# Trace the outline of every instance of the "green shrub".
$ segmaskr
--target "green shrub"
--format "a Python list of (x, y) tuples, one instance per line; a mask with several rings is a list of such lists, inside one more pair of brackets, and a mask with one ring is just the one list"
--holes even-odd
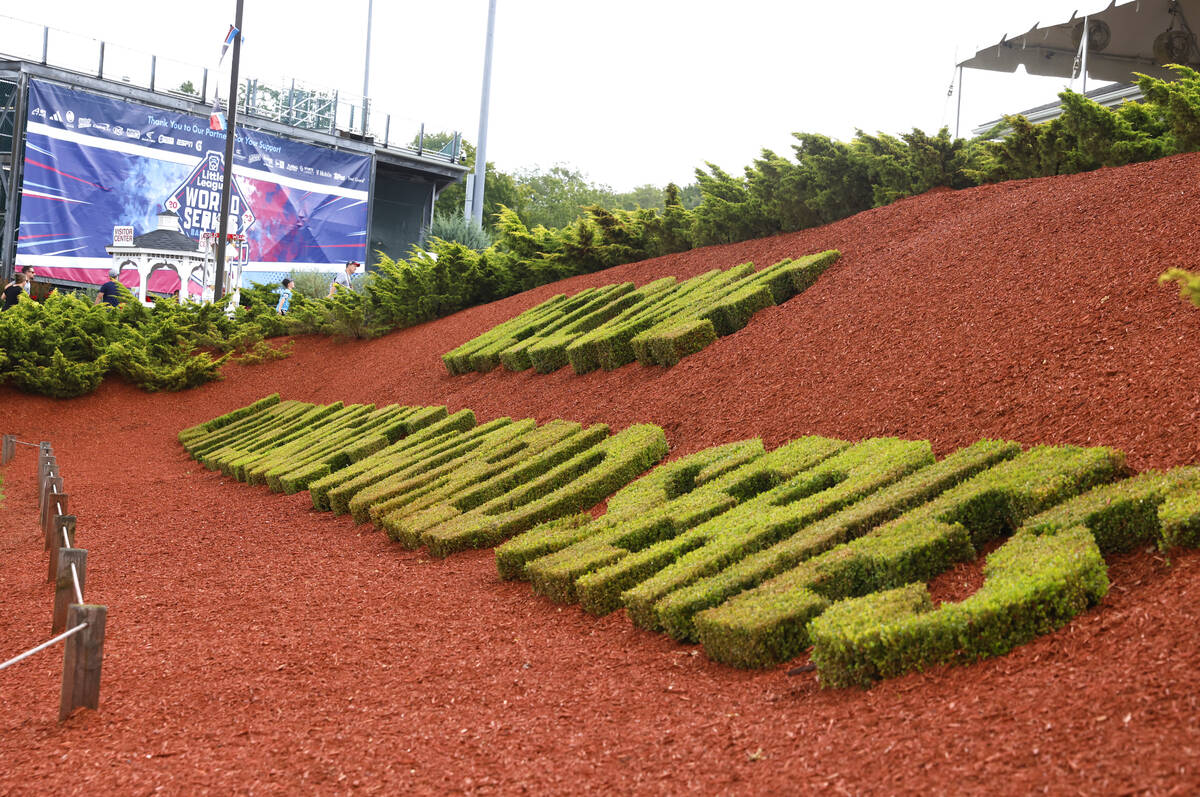
[[(631, 541), (635, 548), (607, 551), (613, 560), (576, 578), (574, 589), (584, 610), (594, 614), (606, 614), (622, 605), (622, 593), (650, 577), (690, 551), (702, 546), (706, 540), (705, 532), (697, 530), (706, 521), (717, 525), (736, 506), (769, 492), (849, 447), (848, 442), (815, 436), (809, 436), (792, 441), (712, 480), (683, 499), (663, 507), (668, 513), (660, 519), (650, 515), (640, 523), (647, 529)], [(531, 575), (535, 578), (535, 563), (530, 566)]]
[(492, 244), (492, 238), (488, 231), (459, 213), (449, 213), (435, 212), (431, 222), (426, 231), (425, 238), (435, 238), (447, 242), (458, 243), (474, 251), (481, 252), (489, 248)]
[[(658, 573), (622, 593), (621, 598), (635, 624), (652, 630), (663, 628), (676, 639), (694, 641), (693, 614), (707, 605), (669, 600), (673, 594), (795, 534), (819, 520), (856, 503), (935, 461), (929, 443), (878, 437), (856, 444), (771, 490), (676, 539), (678, 543), (691, 549)], [(704, 540), (698, 547), (692, 547), (695, 539)]]
[(726, 600), (796, 566), (802, 562), (861, 535), (934, 498), (939, 494), (979, 472), (1019, 453), (1018, 444), (984, 440), (951, 454), (939, 462), (920, 469), (908, 476), (865, 497), (825, 518), (801, 527), (777, 543), (733, 562), (715, 574), (704, 577), (665, 596), (654, 607), (664, 626), (674, 629), (673, 634), (690, 637), (692, 619), (697, 612), (719, 605)]
[(795, 295), (810, 286), (839, 255), (832, 250), (795, 261), (784, 260), (758, 273), (747, 263), (724, 271), (714, 270), (677, 284), (673, 278), (658, 280), (636, 290), (632, 283), (588, 289), (571, 297), (557, 297), (499, 325), (441, 356), (449, 374), (458, 375), (472, 370), (486, 372), (500, 364), (513, 372), (532, 368), (546, 374), (570, 364), (578, 375), (598, 368), (613, 369), (636, 359), (646, 364), (673, 365), (686, 356), (701, 350), (718, 338), (741, 329), (757, 311)]
[(1163, 284), (1171, 282), (1179, 282), (1180, 297), (1196, 307), (1200, 307), (1200, 275), (1180, 268), (1170, 268), (1159, 277), (1159, 283)]
[(206, 434), (225, 427), (258, 414), (269, 407), (277, 405), (280, 401), (279, 393), (274, 393), (247, 406), (233, 410), (218, 417), (181, 431), (177, 436), (182, 445), (200, 438)]
[(600, 424), (585, 430), (578, 424), (558, 420), (539, 428), (531, 419), (514, 425), (511, 433), (444, 465), (434, 486), (415, 497), (404, 483), (370, 508), (370, 517), (387, 530), (389, 537), (413, 548), (418, 547), (424, 531), (461, 514), (500, 498), (600, 442), (608, 436), (608, 428)]
[(976, 546), (1014, 530), (1022, 521), (1064, 500), (1126, 473), (1123, 454), (1110, 449), (1042, 446), (987, 469), (926, 504), (847, 543), (827, 551), (770, 580), (694, 617), (697, 636), (712, 659), (742, 667), (761, 667), (791, 658), (808, 646), (807, 624), (833, 601), (931, 579), (956, 562), (975, 557)]
[(82, 395), (94, 390), (106, 376), (116, 375), (148, 391), (187, 389), (220, 377), (220, 367), (233, 355), (251, 360), (287, 354), (264, 343), (258, 315), (241, 307), (234, 310), (231, 318), (226, 316), (224, 306), (160, 301), (150, 308), (144, 306), (126, 289), (122, 289), (123, 304), (119, 307), (90, 305), (72, 293), (51, 292), (42, 302), (24, 301), (0, 315), (0, 349), (6, 356), (0, 359), (0, 378), (8, 378), (21, 390), (64, 398)]
[(619, 491), (608, 501), (606, 514), (593, 522), (536, 527), (497, 548), (497, 565), (503, 578), (530, 577), (535, 591), (559, 602), (576, 602), (575, 582), (578, 577), (698, 523), (736, 504), (715, 480), (764, 454), (761, 440), (752, 439), (705, 450), (657, 468)]
[(587, 450), (513, 491), (429, 529), (421, 535), (421, 541), (434, 556), (444, 556), (465, 548), (494, 546), (514, 535), (541, 523), (585, 510), (631, 481), (666, 455), (667, 447), (663, 430), (651, 425), (635, 425)]
[(460, 434), (466, 434), (475, 427), (475, 414), (465, 409), (448, 417), (441, 407), (441, 415), (411, 434), (341, 469), (310, 483), (308, 488), (314, 509), (343, 513), (347, 511), (349, 499), (360, 489), (359, 484), (365, 486), (404, 467), (404, 457), (418, 460), (423, 452), (439, 450), (456, 442)]

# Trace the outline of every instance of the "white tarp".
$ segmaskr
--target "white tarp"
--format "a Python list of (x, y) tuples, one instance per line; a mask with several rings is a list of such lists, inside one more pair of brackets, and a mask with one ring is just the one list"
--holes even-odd
[(1087, 76), (1100, 80), (1123, 82), (1131, 81), (1134, 71), (1167, 79), (1175, 74), (1163, 68), (1166, 63), (1178, 63), (1200, 69), (1200, 52), (1192, 24), (1200, 25), (1200, 0), (1131, 0), (1119, 4), (1114, 0), (1106, 7), (1076, 11), (1069, 21), (1045, 27), (1035, 26), (1027, 32), (1010, 38), (1005, 36), (998, 44), (984, 48), (959, 65), (968, 68), (1012, 72), (1021, 64), (1029, 74), (1070, 78), (1077, 73), (1077, 59), (1086, 15), (1090, 34), (1087, 57)]

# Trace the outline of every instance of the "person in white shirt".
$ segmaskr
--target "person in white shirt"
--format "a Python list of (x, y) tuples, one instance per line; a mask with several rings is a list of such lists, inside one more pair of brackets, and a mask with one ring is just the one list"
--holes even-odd
[(336, 275), (330, 285), (328, 296), (332, 297), (337, 292), (343, 290), (353, 292), (354, 288), (352, 282), (352, 278), (361, 264), (356, 261), (347, 261), (344, 272)]

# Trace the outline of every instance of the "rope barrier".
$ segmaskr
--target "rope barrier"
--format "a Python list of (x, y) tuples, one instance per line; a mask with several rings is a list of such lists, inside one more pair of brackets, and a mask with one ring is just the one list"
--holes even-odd
[(47, 648), (60, 641), (64, 640), (74, 634), (86, 628), (89, 624), (85, 622), (80, 624), (45, 642), (27, 651), (0, 664), (0, 671), (31, 656), (36, 653)]
[[(71, 569), (73, 584), (78, 603), (83, 604), (83, 598), (77, 569), (75, 563), (71, 562)], [(72, 546), (67, 530), (66, 524), (60, 527), (61, 530), (65, 548), (71, 548)], [(61, 504), (57, 504), (59, 512), (61, 516)]]
[[(18, 440), (15, 435), (5, 434), (0, 449), (0, 463), (7, 465), (14, 457), (16, 444), (38, 448), (37, 503), (41, 516), (40, 522), (50, 557), (48, 579), (56, 584), (51, 634), (73, 623), (73, 627), (34, 647), (0, 664), (3, 670), (86, 629), (87, 634), (64, 644), (62, 689), (59, 709), (59, 722), (64, 721), (79, 707), (98, 709), (107, 606), (85, 604), (80, 571), (86, 572), (86, 551), (73, 548), (72, 534), (76, 518), (63, 514), (63, 502), (68, 500), (50, 442), (34, 443)], [(66, 564), (70, 565), (71, 581), (66, 584), (59, 569)], [(64, 547), (58, 548), (54, 541), (54, 526), (58, 526)], [(46, 502), (55, 495), (54, 514)]]
[(71, 562), (71, 568), (74, 588), (76, 595), (77, 603), (82, 604), (84, 603), (77, 570), (74, 562)]

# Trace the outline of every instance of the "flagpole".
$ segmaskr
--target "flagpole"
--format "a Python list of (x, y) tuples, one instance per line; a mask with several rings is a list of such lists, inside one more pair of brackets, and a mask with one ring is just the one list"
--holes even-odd
[(216, 271), (213, 298), (214, 302), (220, 301), (224, 293), (224, 281), (230, 202), (232, 181), (237, 105), (240, 47), (242, 36), (243, 0), (237, 0), (230, 84), (228, 99), (229, 108), (227, 122), (219, 226), (216, 257)]

